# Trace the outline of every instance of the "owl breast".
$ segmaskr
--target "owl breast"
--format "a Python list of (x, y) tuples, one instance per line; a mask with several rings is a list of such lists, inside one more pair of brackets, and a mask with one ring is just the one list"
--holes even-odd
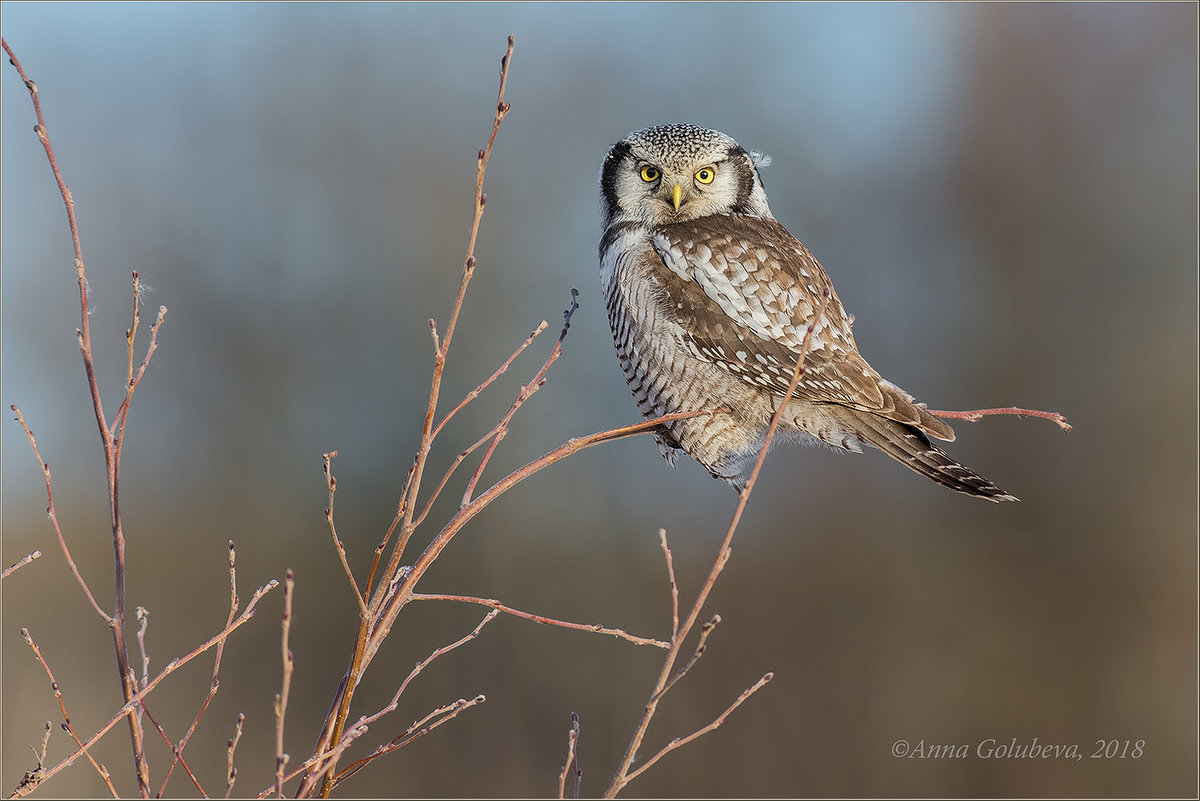
[(774, 410), (766, 394), (708, 360), (700, 359), (685, 345), (684, 310), (672, 301), (668, 285), (678, 281), (655, 252), (649, 231), (640, 225), (617, 225), (608, 231), (602, 244), (601, 275), (608, 316), (621, 367), (641, 412), (649, 419), (672, 413), (727, 408), (730, 412), (667, 422), (656, 437), (665, 457), (673, 463), (675, 449), (682, 449), (713, 474), (738, 486), (749, 462), (762, 447), (763, 433)]

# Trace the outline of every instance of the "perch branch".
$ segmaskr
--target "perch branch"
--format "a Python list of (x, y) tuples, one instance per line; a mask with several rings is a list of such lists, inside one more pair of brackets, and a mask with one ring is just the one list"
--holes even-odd
[(960, 411), (932, 410), (926, 410), (931, 414), (939, 418), (963, 420), (967, 422), (977, 422), (986, 416), (1001, 415), (1011, 415), (1023, 417), (1032, 417), (1050, 420), (1055, 423), (1064, 431), (1071, 431), (1072, 427), (1064, 416), (1056, 412), (1027, 409), (1015, 407), (994, 408)]
[[(739, 495), (739, 501), (731, 522), (712, 568), (690, 611), (675, 635), (651, 694), (617, 771), (603, 797), (614, 798), (633, 777), (630, 772), (640, 746), (665, 690), (671, 682), (672, 671), (681, 651), (683, 643), (695, 624), (715, 582), (731, 555), (730, 545), (764, 462), (769, 446), (781, 419), (805, 371), (805, 362), (816, 323), (822, 319), (832, 296), (832, 290), (827, 285), (819, 311), (807, 329), (797, 356), (797, 362), (787, 390), (772, 417), (764, 438), (763, 446), (747, 481)], [(731, 709), (741, 703), (740, 699)]]

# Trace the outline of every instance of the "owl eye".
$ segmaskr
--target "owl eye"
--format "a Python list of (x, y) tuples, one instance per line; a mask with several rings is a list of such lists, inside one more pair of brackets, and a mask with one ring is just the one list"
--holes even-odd
[(653, 182), (659, 179), (661, 175), (659, 170), (651, 166), (645, 166), (641, 168), (640, 173), (641, 178), (646, 182)]
[(715, 170), (709, 166), (698, 170), (695, 174), (696, 181), (702, 184), (710, 184), (715, 178)]

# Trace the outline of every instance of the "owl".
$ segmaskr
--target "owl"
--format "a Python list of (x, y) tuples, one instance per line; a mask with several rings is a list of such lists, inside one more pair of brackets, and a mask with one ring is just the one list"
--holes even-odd
[(859, 454), (867, 444), (943, 486), (989, 501), (1016, 501), (1015, 497), (956, 461), (931, 440), (953, 441), (955, 432), (906, 392), (883, 378), (859, 355), (848, 316), (820, 262), (772, 215), (758, 169), (764, 158), (743, 148), (728, 135), (693, 125), (674, 123), (633, 132), (609, 149), (600, 174), (603, 233), (599, 246), (600, 273), (608, 315), (621, 368), (642, 414), (651, 419), (670, 413), (726, 408), (729, 412), (669, 421), (657, 428), (655, 438), (664, 457), (673, 465), (680, 450), (741, 492), (762, 449), (770, 421), (787, 394), (807, 330), (812, 326), (804, 373), (782, 416), (773, 441), (817, 442)]

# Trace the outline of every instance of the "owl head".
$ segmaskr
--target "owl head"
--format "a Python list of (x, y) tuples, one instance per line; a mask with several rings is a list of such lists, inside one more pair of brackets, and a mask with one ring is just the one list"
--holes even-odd
[(757, 166), (766, 163), (763, 157), (748, 152), (727, 134), (689, 124), (672, 124), (652, 127), (631, 133), (610, 148), (601, 170), (602, 211), (606, 229), (618, 222), (634, 222), (653, 226), (691, 220), (715, 214), (738, 214), (773, 220)]

